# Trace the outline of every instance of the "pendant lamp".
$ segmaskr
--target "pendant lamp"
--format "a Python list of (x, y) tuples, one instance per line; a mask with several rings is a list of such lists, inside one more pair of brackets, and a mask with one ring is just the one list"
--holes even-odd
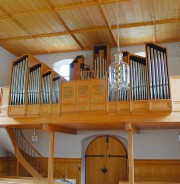
[(117, 51), (114, 56), (114, 60), (109, 66), (109, 83), (110, 89), (115, 90), (128, 90), (129, 88), (129, 78), (130, 73), (129, 71), (129, 67), (128, 63), (124, 62), (123, 59), (123, 53), (120, 52), (119, 39), (119, 34), (118, 17), (118, 0), (117, 1), (117, 24), (118, 38), (117, 43), (118, 41), (118, 47)]

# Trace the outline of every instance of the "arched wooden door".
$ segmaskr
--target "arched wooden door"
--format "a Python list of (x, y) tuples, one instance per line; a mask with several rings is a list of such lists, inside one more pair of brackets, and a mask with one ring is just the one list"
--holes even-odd
[(109, 136), (102, 136), (93, 140), (89, 145), (86, 151), (86, 184), (119, 184), (119, 181), (123, 181), (127, 180), (127, 153), (125, 148), (123, 144), (117, 139), (113, 137)]

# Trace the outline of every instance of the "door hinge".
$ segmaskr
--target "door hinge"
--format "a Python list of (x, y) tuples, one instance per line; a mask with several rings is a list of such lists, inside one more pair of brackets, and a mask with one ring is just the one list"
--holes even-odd
[(127, 158), (127, 155), (116, 155), (108, 154), (107, 157), (110, 158), (114, 158), (112, 157), (117, 158), (119, 157), (120, 158)]
[(85, 158), (90, 157), (98, 157), (102, 158), (106, 156), (102, 154), (97, 155), (99, 154), (96, 155), (85, 155)]

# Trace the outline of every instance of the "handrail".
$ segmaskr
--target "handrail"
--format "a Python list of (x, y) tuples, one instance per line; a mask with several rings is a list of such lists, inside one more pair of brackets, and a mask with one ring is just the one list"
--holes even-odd
[(40, 157), (44, 157), (41, 155), (42, 154), (38, 152), (31, 144), (25, 137), (22, 132), (21, 129), (12, 129), (15, 130), (19, 130), (20, 133), (23, 138), (29, 145), (34, 151), (38, 153), (39, 156), (40, 154)]
[(29, 142), (24, 136), (21, 130), (19, 129), (12, 129), (15, 136), (17, 140), (18, 147), (25, 160), (39, 172), (43, 177), (47, 177), (48, 169), (47, 171), (47, 166), (45, 167), (42, 166), (39, 161), (41, 160), (38, 158), (44, 158)]
[[(45, 167), (41, 164), (40, 163), (41, 160), (38, 158), (45, 159), (31, 144), (24, 136), (21, 130), (19, 129), (12, 129), (15, 136), (17, 140), (18, 147), (20, 150), (23, 156), (30, 165), (35, 166), (35, 168), (42, 176), (47, 177), (48, 173), (47, 167), (48, 168), (47, 162), (45, 162)], [(56, 177), (60, 177), (60, 176), (64, 178), (66, 176), (62, 175), (54, 166), (54, 176)]]

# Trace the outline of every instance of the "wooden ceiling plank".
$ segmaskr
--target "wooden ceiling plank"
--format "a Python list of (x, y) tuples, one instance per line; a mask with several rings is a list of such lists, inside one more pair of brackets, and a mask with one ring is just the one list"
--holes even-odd
[(115, 43), (117, 46), (117, 42), (112, 32), (111, 25), (111, 23), (105, 9), (103, 5), (102, 4), (102, 0), (98, 0), (99, 6), (100, 8), (105, 21), (106, 21), (107, 26), (108, 24), (110, 34), (113, 40), (115, 46)]
[[(45, 37), (58, 36), (71, 34), (72, 35), (82, 33), (89, 32), (93, 32), (100, 31), (109, 30), (109, 28), (108, 26), (104, 26), (102, 27), (90, 28), (86, 29), (76, 30), (73, 31), (67, 30), (67, 32), (63, 32), (49, 33), (45, 34), (31, 35), (27, 36), (13, 37), (2, 39), (0, 39), (0, 42), (11, 40), (19, 40), (35, 38), (41, 38)], [(153, 25), (153, 22), (151, 21), (149, 22), (142, 22), (138, 23), (124, 24), (118, 25), (120, 29), (121, 28), (131, 28), (135, 27), (146, 26)], [(180, 22), (180, 18), (176, 18), (178, 19), (172, 19), (160, 20), (156, 21), (156, 25), (161, 24), (177, 23)], [(117, 29), (117, 26), (112, 26), (111, 28), (112, 30)], [(67, 29), (68, 28), (65, 24), (64, 27), (65, 25)], [(139, 45), (139, 43), (136, 44)], [(158, 42), (161, 43), (163, 42)], [(179, 41), (178, 39), (177, 41)]]
[(77, 134), (77, 130), (76, 130), (69, 128), (64, 127), (56, 125), (48, 124), (43, 124), (42, 129), (46, 131), (53, 132), (51, 131), (56, 132), (60, 132), (65, 133), (72, 134), (76, 135)]
[(3, 9), (5, 8), (0, 7), (0, 10), (5, 14), (13, 21), (15, 21), (13, 22), (17, 25), (30, 36), (31, 36), (31, 35), (27, 29), (19, 23), (16, 19), (11, 16), (11, 14), (10, 14), (5, 10)]
[[(68, 50), (54, 51), (47, 52), (50, 53), (57, 53), (70, 52), (77, 51), (81, 51), (81, 49), (77, 49), (73, 50), (75, 49), (69, 49), (71, 50), (66, 51)], [(174, 42), (179, 42), (179, 38), (175, 39), (171, 39), (160, 41), (155, 42), (161, 44), (163, 43)], [(139, 42), (135, 43), (125, 44), (120, 44), (121, 48), (123, 46), (143, 45), (145, 43), (143, 42)], [(30, 54), (37, 55), (46, 54), (48, 53), (45, 51), (41, 51), (43, 52), (33, 52)], [(92, 50), (92, 47), (87, 47), (89, 48), (85, 48), (82, 50)], [(2, 43), (0, 39), (0, 44), (3, 48), (4, 47), (3, 44), (4, 41), (5, 43), (4, 39)], [(8, 51), (12, 52), (12, 50), (7, 48), (5, 49), (10, 50)], [(110, 48), (116, 47), (116, 45), (115, 45)], [(17, 57), (19, 54), (16, 53)]]
[[(59, 7), (55, 7), (50, 10), (51, 9), (44, 9), (33, 11), (17, 13), (12, 14), (9, 16), (0, 16), (0, 19), (2, 19), (15, 18), (29, 16), (33, 15), (46, 13), (57, 12), (64, 10), (70, 9), (81, 8), (86, 7), (97, 6), (100, 4), (97, 2), (93, 2), (93, 1), (91, 2), (85, 2), (77, 4), (78, 3), (71, 5), (67, 5)], [(110, 4), (116, 2), (116, 0), (108, 0), (101, 2), (101, 4)], [(129, 1), (131, 0), (119, 0), (119, 2)]]
[(62, 24), (68, 33), (68, 34), (72, 35), (71, 36), (81, 49), (83, 49), (83, 47), (81, 43), (79, 41), (75, 36), (75, 35), (72, 34), (70, 29), (69, 28), (60, 16), (60, 15), (56, 13), (58, 12), (54, 12), (50, 1), (49, 0), (45, 0), (46, 3), (49, 8), (59, 22), (61, 24)]

